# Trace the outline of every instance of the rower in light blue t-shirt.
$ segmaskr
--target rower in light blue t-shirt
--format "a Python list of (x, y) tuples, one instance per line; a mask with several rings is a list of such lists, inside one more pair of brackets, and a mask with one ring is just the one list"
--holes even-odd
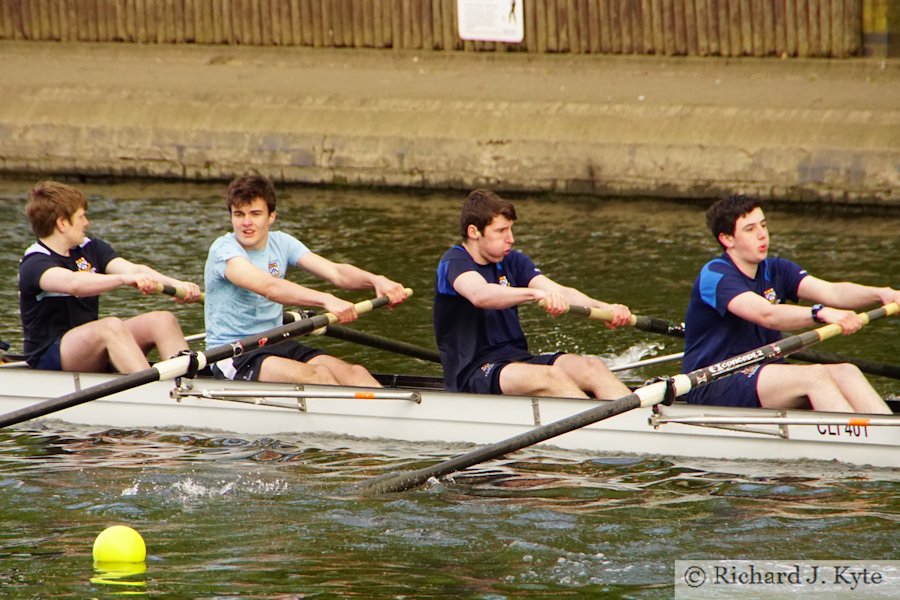
[(206, 333), (207, 348), (227, 344), (244, 337), (277, 327), (282, 324), (283, 306), (246, 289), (230, 284), (225, 277), (225, 269), (228, 260), (237, 257), (244, 257), (257, 267), (278, 278), (284, 278), (289, 266), (297, 265), (301, 257), (310, 251), (302, 242), (283, 231), (269, 232), (266, 248), (258, 251), (247, 251), (238, 243), (233, 233), (226, 234), (214, 241), (210, 248), (205, 270), (206, 301), (205, 305)]

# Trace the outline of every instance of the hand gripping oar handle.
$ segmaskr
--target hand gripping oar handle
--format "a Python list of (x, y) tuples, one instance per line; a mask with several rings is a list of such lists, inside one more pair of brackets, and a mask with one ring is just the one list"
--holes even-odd
[[(661, 381), (644, 386), (621, 398), (601, 403), (593, 408), (549, 424), (540, 426), (506, 440), (483, 447), (433, 466), (398, 474), (392, 473), (371, 479), (354, 487), (351, 491), (360, 494), (386, 493), (406, 490), (422, 483), (433, 477), (440, 477), (504, 455), (640, 407), (648, 407), (664, 401), (671, 386), (675, 396), (681, 396), (691, 390), (721, 379), (749, 366), (766, 363), (823, 340), (839, 335), (842, 331), (839, 325), (832, 324), (786, 338), (743, 354), (689, 373), (676, 375), (667, 381)], [(892, 303), (860, 315), (866, 324), (875, 319), (898, 313), (898, 304)]]
[[(52, 399), (0, 416), (0, 427), (4, 427), (42, 416), (106, 396), (138, 387), (148, 383), (180, 377), (225, 358), (238, 356), (250, 350), (284, 341), (338, 321), (333, 313), (325, 313), (279, 327), (195, 354), (183, 355), (157, 363), (148, 369), (118, 377), (103, 383)], [(364, 314), (389, 303), (388, 297), (380, 297), (355, 304), (357, 314)], [(412, 290), (406, 289), (407, 294), (412, 296)]]
[[(157, 284), (156, 292), (179, 298), (183, 301), (186, 297), (186, 292), (182, 289), (174, 286), (162, 284)], [(200, 302), (205, 302), (205, 292), (201, 292)]]
[[(654, 333), (658, 333), (680, 337), (684, 337), (684, 323), (676, 324), (666, 320), (655, 317), (632, 315), (630, 325), (637, 329)], [(612, 311), (595, 307), (590, 307), (575, 305), (569, 305), (567, 313), (587, 318), (591, 320), (599, 320), (605, 322), (613, 321), (613, 315)], [(544, 300), (540, 300), (538, 304), (544, 308), (546, 301)]]

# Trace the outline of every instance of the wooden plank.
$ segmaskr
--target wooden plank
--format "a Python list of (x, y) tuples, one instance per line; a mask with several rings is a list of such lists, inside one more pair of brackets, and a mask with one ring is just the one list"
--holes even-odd
[(831, 13), (830, 0), (818, 0), (819, 45), (820, 56), (832, 56), (831, 41)]
[[(69, 40), (68, 12), (68, 2), (65, 0), (60, 0), (57, 2), (52, 2), (55, 13), (53, 17), (56, 23), (54, 31), (60, 41), (65, 41)], [(6, 20), (5, 6), (7, 2), (0, 1), (0, 38), (8, 39), (5, 34), (5, 32), (9, 24)]]
[(843, 39), (845, 28), (845, 4), (844, 0), (831, 0), (831, 14), (830, 23), (831, 29), (830, 44), (831, 56), (836, 57), (846, 57), (845, 44)]
[(168, 33), (168, 39), (169, 43), (178, 43), (183, 41), (185, 36), (184, 23), (184, 3), (180, 0), (169, 0), (170, 20), (171, 27)]
[(630, 23), (631, 39), (631, 47), (629, 52), (633, 54), (643, 54), (643, 25), (642, 2), (639, 0), (628, 0), (626, 7), (626, 17)]
[(809, 39), (810, 54), (817, 57), (823, 55), (823, 48), (821, 42), (821, 32), (820, 11), (822, 0), (809, 0), (808, 7)]
[(772, 6), (772, 29), (773, 33), (772, 44), (773, 49), (776, 56), (782, 57), (786, 56), (786, 4), (785, 0), (775, 0)]
[(431, 0), (432, 32), (433, 48), (436, 50), (443, 50), (447, 49), (444, 31), (444, 22), (445, 16), (443, 10), (443, 4), (442, 0)]
[(412, 42), (412, 48), (417, 49), (423, 48), (422, 14), (421, 13), (422, 4), (421, 0), (409, 0), (407, 8), (406, 17), (410, 26)]
[(374, 48), (374, 0), (360, 0), (357, 5), (359, 29), (357, 34), (355, 34), (355, 40), (358, 47)]
[(328, 6), (329, 26), (331, 33), (331, 47), (343, 47), (344, 45), (343, 7), (344, 0), (331, 0)]
[(600, 51), (603, 53), (610, 53), (612, 50), (612, 38), (610, 10), (612, 0), (597, 0), (597, 7), (599, 23), (600, 41)]
[(641, 0), (641, 29), (642, 47), (638, 50), (645, 54), (653, 54), (655, 49), (654, 44), (654, 17), (653, 6), (654, 0)]
[(557, 51), (562, 52), (568, 52), (570, 49), (570, 38), (568, 26), (568, 6), (569, 0), (556, 0), (556, 19), (557, 45)]
[(651, 0), (652, 2), (653, 40), (653, 51), (655, 55), (660, 56), (665, 55), (664, 7), (663, 0)]
[(617, 0), (611, 0), (607, 6), (607, 14), (610, 24), (610, 52), (618, 54), (622, 53), (623, 47), (623, 35), (620, 11), (618, 9)]
[(315, 47), (322, 47), (324, 44), (324, 39), (321, 0), (310, 0), (309, 6), (310, 10), (310, 28), (312, 39), (312, 45)]
[(833, 3), (837, 4), (840, 0), (820, 0), (819, 7), (819, 49), (823, 56), (836, 56), (832, 42), (832, 36), (831, 31), (833, 27), (831, 18), (832, 14), (831, 5)]
[(809, 0), (796, 0), (796, 22), (797, 34), (798, 56), (805, 57), (810, 56), (809, 23)]
[(784, 0), (784, 36), (785, 40), (784, 49), (784, 54), (788, 56), (797, 56), (797, 11), (796, 0)]
[(710, 50), (709, 27), (709, 14), (707, 0), (695, 0), (694, 4), (697, 42), (697, 56), (708, 56), (711, 54)]
[(617, 4), (616, 8), (618, 13), (621, 32), (622, 54), (630, 54), (634, 53), (634, 39), (632, 27), (631, 0), (620, 0)]
[(728, 0), (728, 28), (730, 56), (740, 56), (743, 46), (742, 42), (741, 17), (740, 0)]
[(758, 57), (764, 56), (766, 53), (764, 36), (765, 26), (763, 16), (762, 3), (757, 0), (749, 4), (750, 20), (751, 44), (750, 51), (751, 55)]
[(585, 18), (587, 23), (587, 48), (586, 52), (592, 53), (596, 53), (600, 52), (600, 37), (601, 25), (599, 19), (599, 10), (600, 2), (596, 0), (590, 0), (585, 3), (586, 14)]
[(740, 9), (741, 55), (748, 56), (752, 56), (753, 52), (753, 40), (752, 17), (750, 6), (751, 0), (740, 0)]
[(687, 55), (686, 8), (686, 0), (673, 0), (672, 10), (674, 33), (674, 39), (675, 43), (674, 54), (682, 56)]
[[(686, 0), (686, 7), (685, 11), (686, 17), (686, 27), (687, 49), (688, 55), (695, 56), (701, 56), (700, 43), (701, 29), (704, 29), (703, 33), (704, 39), (706, 34), (705, 29), (705, 0)], [(704, 20), (701, 26), (699, 14), (698, 14), (701, 9), (701, 4), (704, 15)], [(702, 55), (706, 55), (705, 49)]]
[(844, 35), (845, 51), (848, 56), (854, 56), (862, 54), (862, 11), (861, 0), (848, 0), (845, 7), (846, 30)]
[(436, 31), (434, 21), (435, 17), (433, 9), (433, 4), (431, 0), (422, 0), (421, 5), (421, 19), (422, 41), (422, 48), (426, 50), (433, 50), (439, 47), (436, 41)]

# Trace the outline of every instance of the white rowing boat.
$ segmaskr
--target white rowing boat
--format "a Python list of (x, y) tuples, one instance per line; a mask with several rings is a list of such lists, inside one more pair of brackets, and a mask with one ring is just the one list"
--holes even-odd
[[(214, 430), (253, 435), (304, 434), (328, 434), (422, 442), (431, 441), (488, 444), (570, 416), (599, 404), (592, 400), (463, 394), (440, 391), (432, 378), (381, 376), (385, 389), (220, 381), (203, 378), (154, 382), (55, 412), (47, 417), (78, 424), (149, 429)], [(795, 410), (787, 411), (698, 406), (677, 402), (672, 405), (635, 409), (549, 440), (548, 445), (597, 453), (631, 453), (715, 459), (808, 459), (900, 468), (900, 415), (875, 416)], [(112, 380), (116, 375), (38, 371), (25, 368), (0, 369), (0, 415)]]

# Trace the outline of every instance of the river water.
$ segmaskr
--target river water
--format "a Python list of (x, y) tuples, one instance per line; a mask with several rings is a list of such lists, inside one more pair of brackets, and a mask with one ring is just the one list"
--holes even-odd
[[(526, 450), (457, 475), (454, 480), (390, 496), (362, 499), (343, 495), (346, 484), (390, 470), (428, 464), (469, 448), (323, 437), (250, 438), (199, 431), (129, 431), (79, 427), (53, 420), (0, 432), (0, 590), (11, 597), (108, 597), (122, 593), (191, 598), (423, 598), (672, 597), (675, 559), (900, 560), (900, 469), (868, 469), (824, 462), (697, 461), (660, 456), (588, 455), (545, 448)], [(680, 321), (697, 268), (719, 251), (704, 225), (705, 203), (521, 197), (518, 201), (517, 245), (535, 258), (546, 274), (601, 298), (628, 304), (634, 312)], [(417, 292), (404, 307), (363, 316), (356, 328), (433, 348), (430, 314), (433, 273), (438, 257), (455, 240), (461, 194), (294, 188), (280, 190), (278, 223), (320, 254), (388, 274)], [(200, 283), (208, 244), (230, 228), (221, 185), (130, 183), (81, 185), (89, 195), (92, 232), (111, 241), (123, 256)], [(898, 285), (897, 213), (863, 213), (837, 208), (769, 206), (773, 253), (788, 255), (822, 277)], [(523, 321), (535, 351), (562, 349), (601, 355), (614, 362), (681, 351), (679, 340), (625, 329), (616, 331), (569, 318), (551, 319), (535, 308), (522, 307)], [(21, 350), (15, 283), (16, 261), (32, 238), (21, 212), (30, 182), (0, 181), (0, 199), (8, 217), (7, 233), (0, 241), (1, 338)], [(96, 572), (90, 559), (93, 538), (114, 522), (139, 529), (149, 546), (145, 573)], [(889, 318), (817, 349), (895, 363), (900, 322)], [(126, 316), (155, 308), (172, 308), (188, 333), (203, 331), (202, 309), (121, 289), (103, 300), (102, 312)], [(314, 342), (375, 371), (439, 374), (435, 365), (324, 337)], [(624, 373), (630, 384), (679, 369), (674, 362)], [(900, 393), (897, 380), (871, 378), (882, 394)], [(319, 286), (300, 273), (298, 282)]]

